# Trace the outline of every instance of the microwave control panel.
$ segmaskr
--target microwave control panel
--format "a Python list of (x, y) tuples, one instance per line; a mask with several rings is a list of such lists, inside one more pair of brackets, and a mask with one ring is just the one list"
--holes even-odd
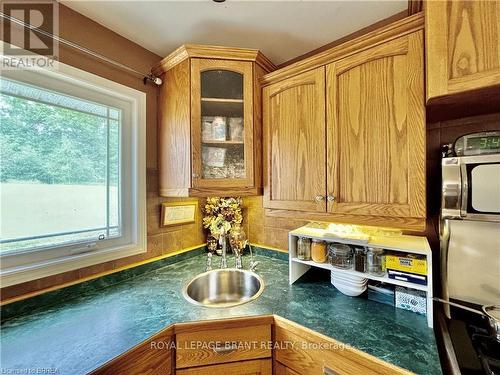
[(469, 134), (460, 137), (454, 142), (453, 149), (455, 156), (465, 156), (489, 154), (500, 153), (500, 130), (496, 131), (492, 131)]

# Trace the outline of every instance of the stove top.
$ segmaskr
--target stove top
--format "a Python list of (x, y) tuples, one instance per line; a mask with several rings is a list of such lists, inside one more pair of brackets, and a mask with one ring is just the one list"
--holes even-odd
[[(500, 343), (497, 338), (489, 335), (486, 330), (486, 335), (483, 333), (473, 333), (471, 338), (472, 338), (473, 345), (484, 368), (487, 374), (491, 375), (495, 375), (500, 374)], [(474, 329), (473, 327), (470, 328)]]
[(489, 326), (487, 319), (477, 314), (456, 309), (451, 309), (451, 313), (452, 319), (447, 322), (449, 334), (452, 342), (458, 364), (462, 375), (477, 375), (481, 374), (494, 375), (500, 375), (500, 343), (495, 336), (490, 335)]

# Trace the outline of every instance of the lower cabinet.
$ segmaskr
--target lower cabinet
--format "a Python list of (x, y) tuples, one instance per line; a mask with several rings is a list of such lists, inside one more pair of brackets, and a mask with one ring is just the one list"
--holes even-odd
[(213, 322), (215, 323), (205, 329), (192, 330), (195, 325), (187, 326), (188, 332), (180, 332), (176, 334), (176, 366), (178, 373), (182, 373), (192, 374), (188, 372), (179, 371), (179, 369), (225, 363), (233, 362), (245, 363), (241, 361), (271, 358), (271, 346), (261, 345), (261, 343), (267, 343), (271, 341), (271, 324), (250, 325), (239, 327), (224, 327), (224, 322)]
[(411, 374), (410, 372), (287, 320), (278, 316), (261, 316), (257, 317), (175, 324), (95, 370), (90, 374), (163, 375), (209, 375), (213, 374), (252, 375), (329, 375)]
[(274, 375), (300, 375), (299, 373), (287, 367), (279, 362), (275, 361), (274, 366)]
[(410, 372), (381, 360), (350, 346), (329, 338), (282, 318), (275, 317), (274, 333), (275, 341), (275, 375), (342, 375), (411, 374)]
[[(221, 374), (244, 375), (272, 375), (272, 359), (262, 359), (260, 360), (255, 360), (235, 362), (216, 365), (206, 366), (177, 370), (175, 374), (182, 375), (204, 375)], [(287, 374), (293, 374), (292, 372)]]

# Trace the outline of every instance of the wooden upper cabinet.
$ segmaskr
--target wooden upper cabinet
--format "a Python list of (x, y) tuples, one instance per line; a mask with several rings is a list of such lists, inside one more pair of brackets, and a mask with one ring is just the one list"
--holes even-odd
[(423, 32), (419, 31), (366, 50), (337, 61), (327, 66), (327, 102), (328, 164), (327, 173), (328, 211), (334, 213), (379, 216), (414, 217), (425, 218), (425, 124), (423, 46)]
[(253, 154), (253, 87), (252, 62), (228, 61), (201, 59), (191, 59), (191, 113), (192, 182), (193, 188), (201, 189), (214, 187), (214, 181), (220, 187), (254, 187)]
[(425, 1), (427, 79), (427, 100), (439, 97), (481, 89), (500, 85), (500, 1), (480, 0), (454, 1)]
[(264, 156), (266, 161), (265, 178), (264, 207), (289, 210), (317, 211), (324, 212), (326, 208), (325, 193), (326, 179), (325, 175), (326, 149), (325, 138), (326, 134), (325, 119), (325, 79), (324, 66), (267, 86), (263, 90)]
[(261, 96), (258, 81), (259, 77), (274, 69), (274, 65), (257, 50), (193, 45), (184, 45), (163, 60), (152, 71), (163, 79), (159, 95), (159, 195), (164, 196), (255, 195), (262, 192), (261, 143)]
[(425, 229), (426, 206), (425, 187), (425, 115), (423, 21), (422, 14), (417, 14), (266, 75), (262, 78), (263, 88), (264, 158), (266, 164), (264, 171), (264, 206), (268, 216), (299, 218), (300, 219), (398, 227), (406, 230), (421, 231)]

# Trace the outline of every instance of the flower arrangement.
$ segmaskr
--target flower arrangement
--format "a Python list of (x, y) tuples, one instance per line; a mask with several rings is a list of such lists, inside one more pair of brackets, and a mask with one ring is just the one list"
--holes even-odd
[(203, 227), (209, 229), (212, 236), (218, 238), (223, 230), (225, 234), (230, 233), (235, 224), (241, 224), (242, 220), (243, 220), (241, 206), (241, 198), (235, 198), (231, 197), (227, 198), (219, 197), (208, 197), (204, 207)]

